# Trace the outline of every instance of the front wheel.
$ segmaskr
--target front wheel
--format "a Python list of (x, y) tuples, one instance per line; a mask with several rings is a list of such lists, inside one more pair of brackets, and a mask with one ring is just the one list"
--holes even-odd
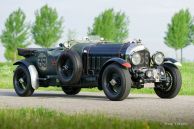
[(65, 93), (68, 95), (74, 95), (78, 94), (81, 90), (81, 88), (75, 87), (62, 87), (62, 89), (64, 92)]
[(181, 89), (182, 81), (181, 73), (180, 73), (179, 69), (174, 66), (170, 64), (164, 64), (164, 67), (166, 75), (166, 82), (160, 83), (156, 83), (155, 86), (154, 90), (157, 95), (161, 98), (172, 98), (176, 97), (180, 90)]
[(130, 74), (128, 70), (123, 68), (116, 64), (110, 64), (110, 65), (106, 67), (103, 73), (102, 78), (102, 86), (103, 90), (107, 97), (108, 98), (113, 101), (120, 101), (124, 99), (128, 96), (131, 86), (131, 78)]
[(23, 96), (31, 96), (33, 94), (34, 90), (31, 85), (31, 79), (30, 74), (26, 66), (21, 65), (17, 67), (14, 73), (13, 81), (15, 92), (18, 94), (16, 95)]

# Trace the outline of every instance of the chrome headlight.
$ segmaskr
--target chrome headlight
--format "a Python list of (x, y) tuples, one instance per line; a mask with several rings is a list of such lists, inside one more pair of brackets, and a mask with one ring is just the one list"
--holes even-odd
[(133, 65), (137, 65), (141, 63), (141, 58), (140, 54), (136, 52), (137, 53), (133, 53), (131, 57), (131, 61)]
[(161, 65), (163, 63), (164, 59), (164, 54), (161, 52), (156, 52), (152, 57), (152, 59), (154, 63), (154, 64)]

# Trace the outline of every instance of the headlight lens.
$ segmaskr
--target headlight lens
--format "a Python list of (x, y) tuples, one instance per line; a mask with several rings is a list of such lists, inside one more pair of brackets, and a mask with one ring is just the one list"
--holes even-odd
[(158, 65), (161, 65), (163, 63), (164, 59), (164, 54), (162, 52), (158, 52), (154, 54), (152, 58), (154, 63)]
[(134, 65), (136, 65), (140, 64), (141, 60), (141, 57), (139, 53), (135, 53), (131, 56), (131, 60)]

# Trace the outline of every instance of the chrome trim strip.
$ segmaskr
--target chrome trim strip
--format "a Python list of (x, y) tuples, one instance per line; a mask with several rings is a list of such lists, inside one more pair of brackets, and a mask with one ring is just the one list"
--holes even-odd
[(141, 45), (137, 46), (131, 49), (129, 46), (126, 51), (126, 55), (130, 55), (135, 52), (140, 51), (146, 49), (144, 45)]

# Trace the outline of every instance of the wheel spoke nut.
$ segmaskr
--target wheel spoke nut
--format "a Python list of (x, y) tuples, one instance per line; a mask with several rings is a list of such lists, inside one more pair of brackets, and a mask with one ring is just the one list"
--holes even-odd
[(20, 78), (19, 81), (21, 84), (25, 82), (24, 81), (23, 78)]
[(111, 85), (113, 86), (117, 84), (118, 83), (114, 80), (116, 79), (112, 79), (110, 82)]

